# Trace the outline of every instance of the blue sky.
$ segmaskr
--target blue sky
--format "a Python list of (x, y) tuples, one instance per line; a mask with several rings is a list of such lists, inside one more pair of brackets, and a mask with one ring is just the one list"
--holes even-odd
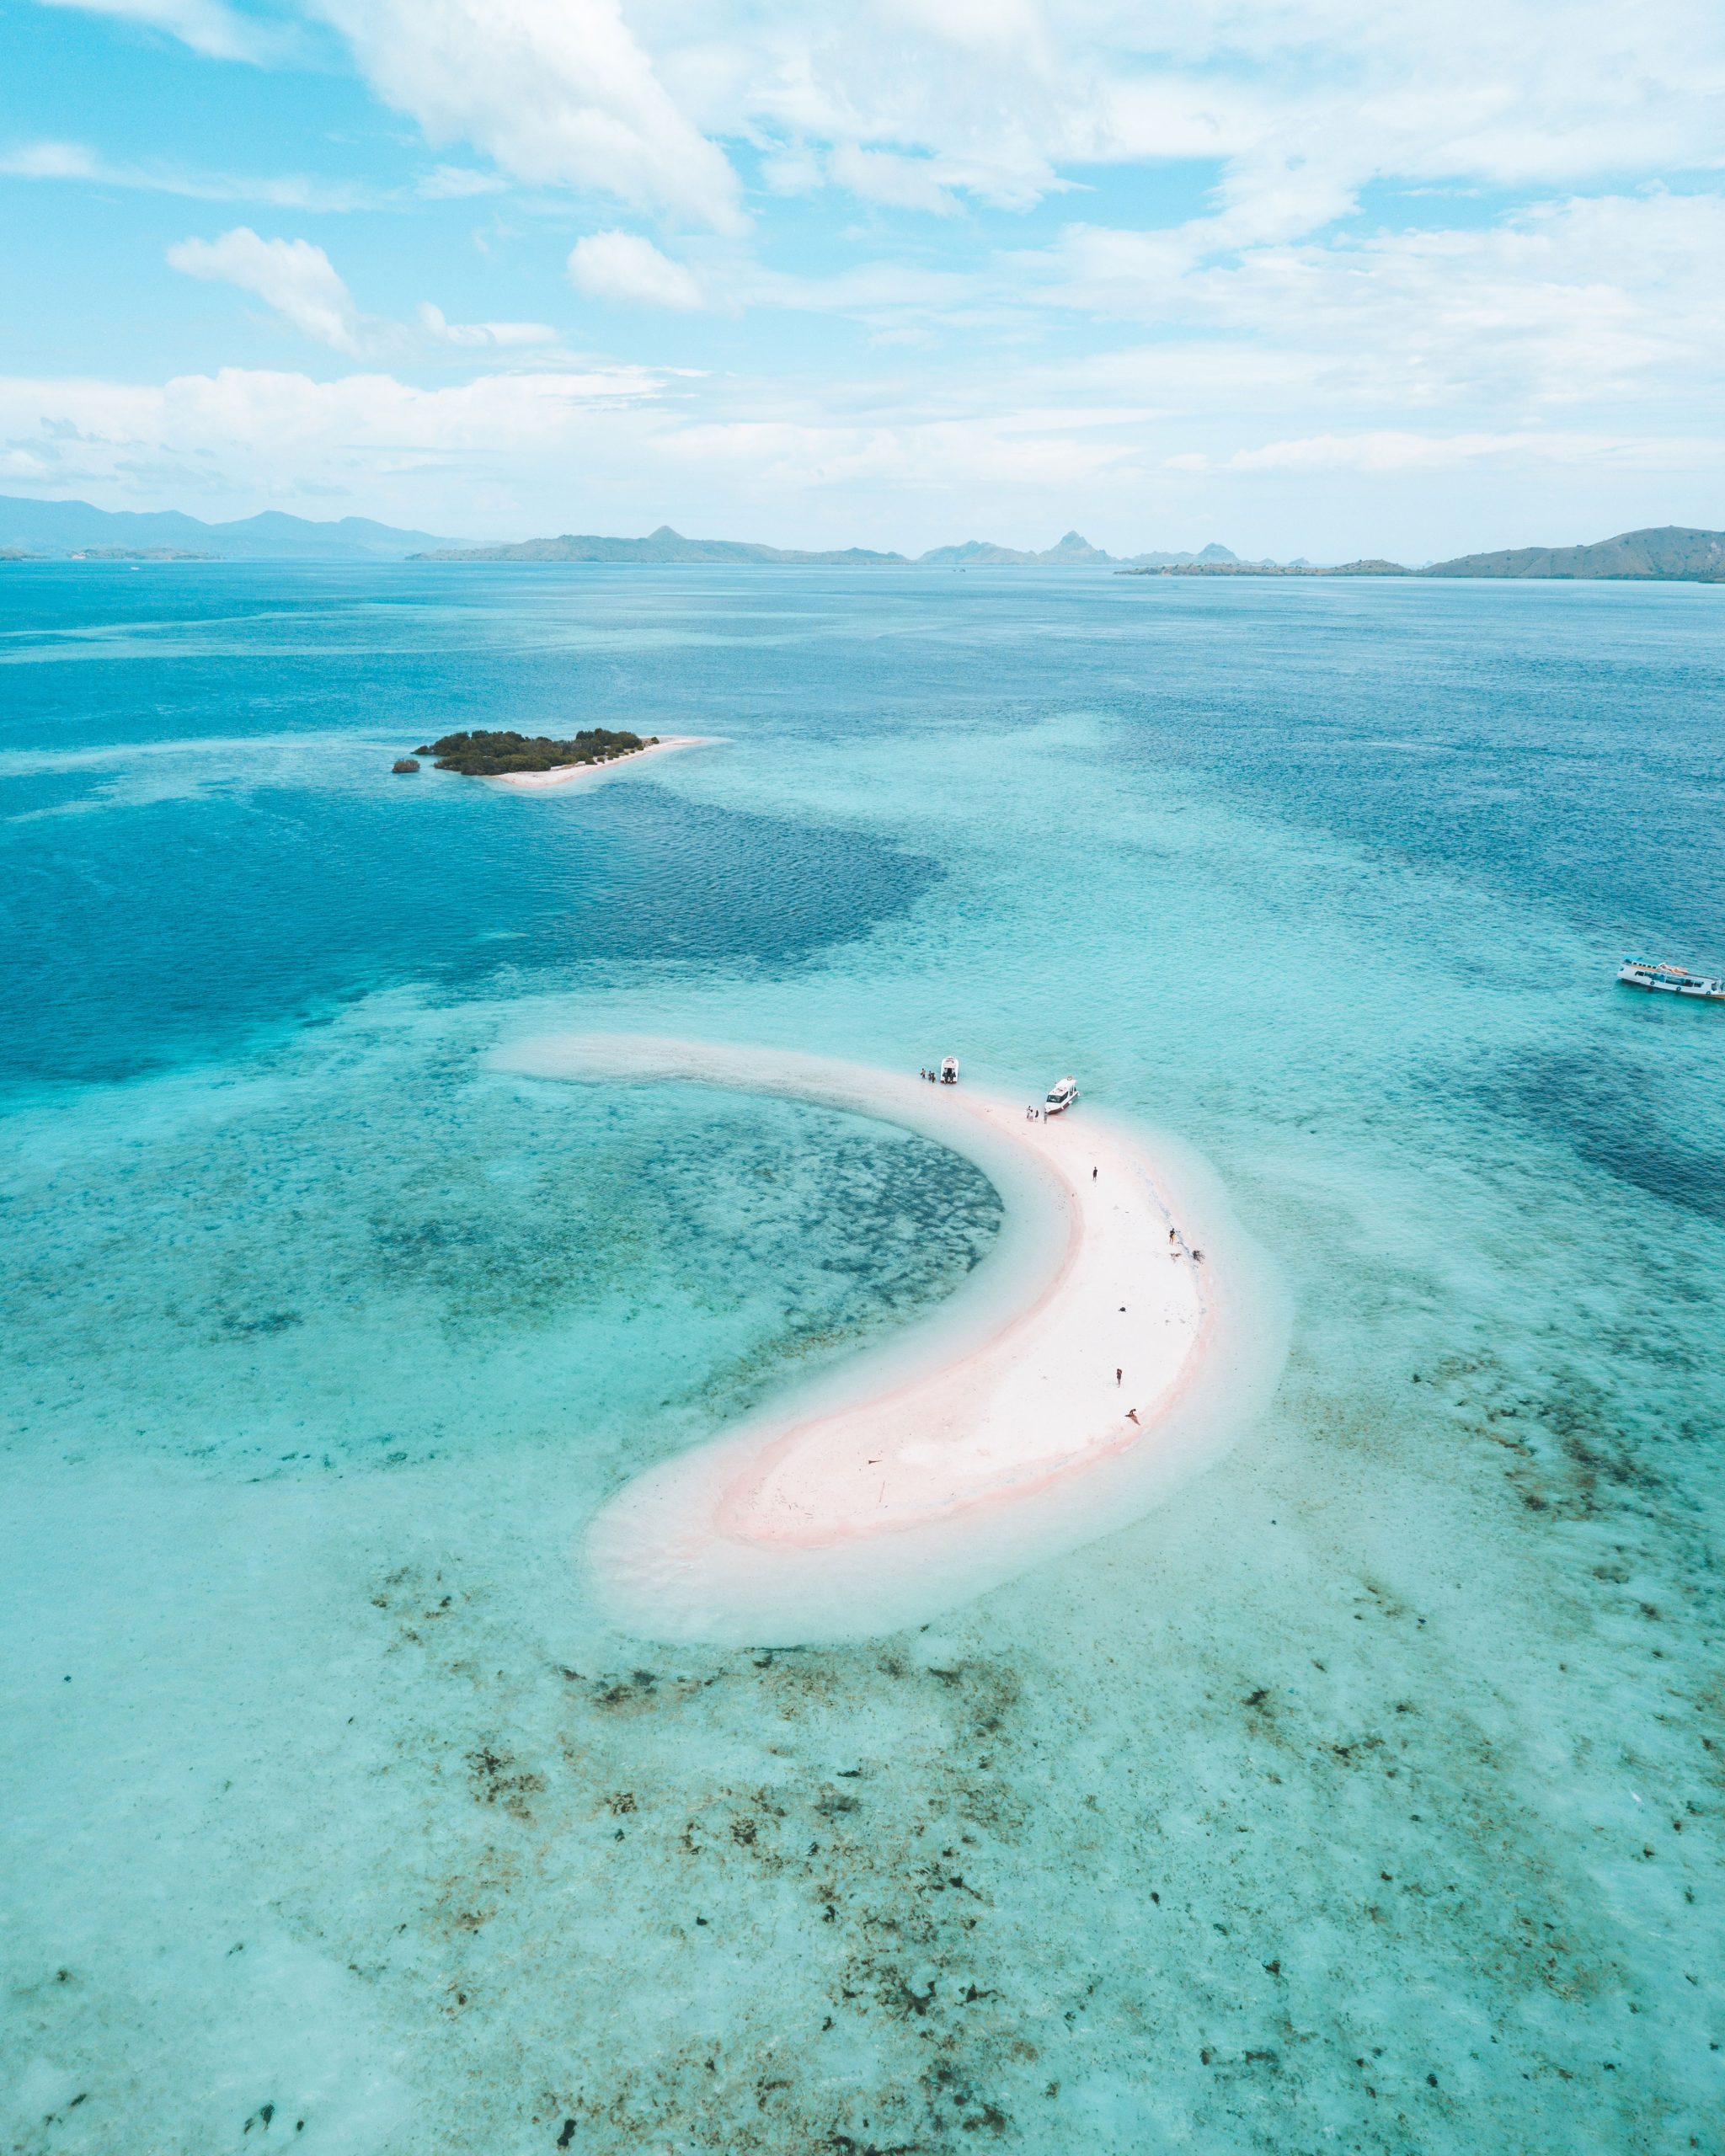
[(1720, 384), (1725, 325), (1725, 9), (1690, 0), (1386, 3), (1357, 0), (0, 0), (0, 185), (8, 236), (0, 371), (0, 490), (225, 517), (269, 506), (484, 536), (649, 529), (910, 550), (975, 536), (1043, 546), (1073, 526), (1118, 552), (1221, 540), (1249, 553), (1423, 559), (1471, 547), (1593, 537), (1641, 523), (1725, 524)]

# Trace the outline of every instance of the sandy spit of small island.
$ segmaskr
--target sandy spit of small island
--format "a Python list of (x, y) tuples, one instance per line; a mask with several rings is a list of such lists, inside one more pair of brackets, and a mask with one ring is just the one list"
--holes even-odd
[(585, 1534), (585, 1557), (596, 1598), (619, 1626), (642, 1637), (790, 1646), (882, 1635), (964, 1600), (1043, 1558), (1124, 1525), (1221, 1451), (1268, 1401), (1285, 1353), (1286, 1311), (1267, 1263), (1232, 1219), (1215, 1177), (1171, 1139), (1156, 1145), (1085, 1107), (1057, 1120), (1031, 1120), (1025, 1103), (964, 1084), (948, 1088), (827, 1059), (692, 1042), (617, 1036), (560, 1036), (516, 1046), (503, 1059), (515, 1071), (597, 1083), (685, 1081), (807, 1100), (895, 1123), (934, 1139), (980, 1166), (1002, 1196), (1006, 1219), (999, 1245), (938, 1314), (787, 1403), (642, 1473), (601, 1509)]
[(665, 754), (713, 744), (713, 737), (663, 737), (601, 761), (553, 766), (542, 771), (522, 771), (487, 775), (487, 783), (522, 791), (537, 792), (591, 784), (614, 775), (625, 767), (634, 768), (647, 759)]

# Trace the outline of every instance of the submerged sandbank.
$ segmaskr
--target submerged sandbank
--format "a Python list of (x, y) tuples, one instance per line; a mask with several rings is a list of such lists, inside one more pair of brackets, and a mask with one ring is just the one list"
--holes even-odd
[(491, 783), (525, 791), (558, 789), (595, 782), (626, 768), (633, 768), (649, 757), (713, 744), (713, 737), (667, 737), (597, 763), (557, 766), (542, 771), (510, 772), (489, 775)]
[(1280, 1298), (1207, 1172), (1169, 1142), (1156, 1148), (1085, 1107), (1054, 1122), (1029, 1120), (1023, 1103), (964, 1085), (950, 1089), (825, 1059), (684, 1041), (604, 1036), (546, 1038), (510, 1052), (510, 1067), (538, 1075), (611, 1082), (680, 1081), (809, 1100), (914, 1129), (975, 1161), (999, 1188), (1007, 1214), (1000, 1245), (936, 1316), (795, 1399), (639, 1476), (599, 1512), (587, 1534), (587, 1556), (599, 1600), (626, 1629), (658, 1638), (784, 1645), (880, 1634), (964, 1600), (1039, 1558), (1124, 1524), (1220, 1449), (1268, 1396), (1286, 1341)]

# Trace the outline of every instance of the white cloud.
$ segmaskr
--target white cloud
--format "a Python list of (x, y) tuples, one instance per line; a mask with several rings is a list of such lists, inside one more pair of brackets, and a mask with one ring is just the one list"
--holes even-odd
[[(1305, 473), (1350, 471), (1383, 478), (1492, 464), (1496, 466), (1608, 463), (1640, 468), (1669, 469), (1698, 461), (1714, 466), (1725, 462), (1725, 446), (1715, 441), (1555, 431), (1464, 434), (1438, 435), (1386, 430), (1349, 435), (1329, 435), (1276, 441), (1232, 454), (1220, 468), (1234, 472)], [(1200, 458), (1185, 468), (1211, 468)]]
[[(1021, 207), (1095, 168), (1201, 157), (1220, 165), (1217, 211), (1242, 243), (1298, 237), (1349, 205), (1373, 179), (1560, 187), (1632, 170), (1713, 168), (1725, 59), (1725, 18), (1712, 0), (1569, 0), (1556, 29), (1549, 0), (1499, 0), (1485, 19), (1473, 0), (1429, 0), (1418, 9), (1385, 8), (1380, 0), (1210, 0), (1205, 6), (1146, 9), (1135, 0), (870, 0), (845, 9), (813, 9), (799, 0), (296, 0), (302, 10), (336, 26), (381, 97), (412, 115), (434, 141), (470, 141), (519, 180), (601, 191), (688, 222), (738, 230), (737, 183), (718, 141), (750, 140), (782, 188), (840, 184), (879, 205), (942, 209), (956, 195)], [(277, 32), (216, 0), (45, 0), (154, 24), (205, 51), (261, 57)]]
[(568, 272), (577, 290), (587, 297), (601, 301), (685, 311), (698, 310), (706, 303), (700, 283), (687, 268), (667, 257), (644, 237), (617, 230), (587, 236), (578, 242), (568, 258)]
[(762, 420), (691, 424), (662, 434), (657, 446), (664, 457), (686, 465), (715, 467), (788, 496), (806, 489), (849, 489), (861, 483), (883, 484), (901, 494), (950, 494), (953, 489), (1023, 486), (1048, 490), (1085, 485), (1135, 457), (1131, 443), (1105, 433), (1085, 440), (1085, 424), (1071, 414), (1022, 414), (891, 421), (871, 426)]
[[(161, 384), (0, 378), (0, 437), (13, 443), (15, 478), (37, 492), (93, 494), (116, 508), (153, 504), (164, 492), (179, 504), (206, 515), (245, 513), (246, 504), (291, 506), (313, 516), (339, 514), (332, 501), (430, 530), (467, 531), (491, 500), (515, 501), (526, 475), (569, 483), (609, 458), (638, 464), (661, 380), (645, 370), (615, 367), (487, 376), (430, 390), (382, 372), (353, 373), (324, 382), (296, 372), (238, 369), (176, 377)], [(513, 511), (505, 529), (521, 529)]]
[(416, 336), (434, 344), (464, 350), (499, 351), (555, 345), (558, 334), (551, 325), (530, 321), (451, 322), (433, 302), (421, 302), (412, 326), (360, 315), (347, 286), (323, 249), (304, 240), (266, 240), (242, 227), (211, 243), (192, 238), (169, 248), (167, 259), (173, 268), (198, 278), (230, 283), (261, 298), (302, 334), (349, 355), (411, 349)]
[(1044, 545), (1071, 524), (1118, 551), (1220, 536), (1242, 551), (1345, 558), (1368, 551), (1405, 559), (1542, 536), (1590, 536), (1659, 520), (1705, 522), (1725, 459), (1718, 440), (1604, 431), (1334, 432), (1194, 456), (1147, 455), (1159, 414), (1140, 405), (1081, 399), (1072, 382), (1043, 406), (1025, 399), (1011, 375), (979, 372), (967, 400), (929, 392), (915, 372), (899, 383), (828, 382), (818, 401), (773, 382), (677, 381), (639, 368), (567, 368), (494, 374), (431, 390), (375, 371), (319, 382), (302, 373), (232, 369), (156, 384), (0, 379), (0, 467), (18, 492), (83, 495), (112, 507), (179, 505), (214, 518), (274, 504), (320, 516), (354, 510), (425, 530), (515, 536), (570, 529), (639, 532), (667, 518), (693, 531), (799, 543), (919, 547), (972, 535)]
[(373, 86), (387, 102), (413, 116), (433, 143), (468, 141), (521, 180), (610, 193), (638, 207), (664, 211), (687, 221), (722, 230), (740, 229), (735, 178), (724, 156), (678, 108), (622, 18), (618, 0), (310, 0), (348, 40)]
[(323, 249), (304, 240), (264, 240), (248, 227), (241, 227), (210, 243), (193, 237), (168, 248), (167, 259), (172, 267), (195, 278), (228, 282), (259, 297), (305, 336), (350, 355), (360, 348), (360, 323), (350, 293)]
[(0, 175), (43, 181), (82, 182), (129, 190), (163, 193), (190, 200), (264, 202), (277, 206), (326, 212), (378, 206), (383, 199), (376, 190), (355, 184), (314, 180), (302, 175), (254, 176), (185, 169), (167, 164), (114, 163), (88, 145), (59, 140), (24, 143), (0, 154)]
[(466, 199), (502, 191), (508, 184), (499, 174), (441, 163), (418, 180), (416, 191), (421, 199), (431, 200)]
[(422, 302), (416, 313), (419, 326), (434, 341), (462, 348), (501, 349), (555, 344), (558, 334), (550, 325), (526, 322), (494, 322), (478, 323), (453, 323), (447, 321), (435, 304)]
[(1714, 268), (1725, 251), (1725, 199), (1651, 193), (1547, 201), (1482, 227), (1428, 228), (1248, 248), (1210, 259), (1201, 224), (1146, 233), (1070, 227), (1053, 250), (1008, 257), (1001, 268), (1023, 299), (1155, 327), (1159, 340), (1102, 363), (1192, 410), (1241, 409), (1249, 397), (1364, 406), (1413, 414), (1472, 406), (1524, 421), (1544, 413), (1637, 398), (1643, 419), (1661, 406), (1679, 423), (1717, 387), (1725, 333), (1725, 292)]
[(1222, 165), (1218, 205), (1243, 240), (1295, 237), (1347, 206), (1373, 178), (1557, 185), (1628, 169), (1713, 163), (1725, 20), (1709, 0), (1653, 0), (1629, 14), (1612, 0), (1569, 0), (1557, 29), (1548, 0), (1501, 0), (1485, 20), (1472, 0), (1430, 0), (1418, 9), (1384, 8), (1379, 0), (1214, 0), (1205, 6), (1146, 9), (1136, 0), (968, 0), (932, 9), (922, 0), (881, 0), (842, 10), (810, 10), (802, 0), (755, 0), (745, 10), (636, 0), (630, 18), (682, 107), (709, 134), (750, 136), (776, 157), (776, 183), (816, 184), (814, 151), (829, 151), (823, 169), (879, 201), (878, 158), (935, 166), (934, 182), (1003, 205), (1028, 201), (1092, 168), (1206, 157)]
[(861, 147), (852, 144), (841, 144), (833, 150), (826, 165), (830, 180), (866, 200), (885, 205), (923, 211), (943, 216), (958, 215), (961, 205), (949, 185), (943, 184), (942, 167), (937, 161)]
[[(569, 278), (589, 299), (725, 317), (724, 376), (672, 390), (615, 439), (675, 487), (653, 510), (681, 522), (704, 499), (735, 529), (754, 456), (781, 489), (795, 537), (804, 499), (923, 502), (941, 472), (976, 501), (1084, 488), (1057, 516), (1081, 521), (1085, 503), (1183, 488), (1223, 501), (1298, 497), (1316, 520), (1342, 498), (1446, 499), (1513, 511), (1532, 489), (1586, 484), (1603, 503), (1612, 472), (1655, 472), (1681, 515), (1683, 448), (1716, 422), (1725, 366), (1725, 226), (1717, 123), (1725, 75), (1725, 13), (1714, 0), (1567, 0), (1556, 26), (1550, 0), (1222, 0), (1151, 8), (1132, 0), (873, 0), (813, 8), (804, 0), (89, 0), (208, 49), (243, 44), (239, 5), (290, 10), (338, 27), (373, 88), (452, 160), (395, 190), (399, 209), (524, 184), (579, 195)], [(235, 278), (337, 350), (506, 366), (543, 325), (448, 322), (433, 308), (407, 327), (361, 316), (327, 259), (312, 250)], [(0, 162), (23, 178), (194, 190), (296, 185), (110, 166), (81, 144), (28, 143)], [(471, 234), (499, 283), (546, 241), (542, 199)], [(996, 212), (1094, 186), (1087, 205), (1052, 242), (1006, 248)], [(1234, 532), (1248, 551), (1400, 551), (1390, 535)], [(747, 308), (844, 317), (813, 340), (735, 320)], [(744, 232), (732, 160), (760, 175), (761, 244)], [(11, 455), (51, 471), (52, 444), (27, 430)], [(489, 301), (499, 317), (538, 312), (538, 298)], [(698, 356), (705, 323), (676, 329)], [(524, 436), (522, 483), (538, 468)]]
[(0, 156), (0, 169), (8, 176), (39, 179), (91, 179), (103, 176), (101, 163), (94, 152), (86, 146), (67, 141), (42, 141), (22, 145)]
[(214, 0), (39, 0), (39, 4), (65, 8), (113, 17), (168, 33), (194, 50), (211, 57), (266, 63), (288, 50), (289, 40), (277, 26), (260, 24)]

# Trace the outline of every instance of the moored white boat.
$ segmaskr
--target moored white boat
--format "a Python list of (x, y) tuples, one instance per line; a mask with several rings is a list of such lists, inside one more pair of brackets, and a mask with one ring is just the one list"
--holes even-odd
[(1074, 1077), (1069, 1075), (1058, 1081), (1047, 1094), (1044, 1105), (1044, 1116), (1051, 1116), (1063, 1113), (1077, 1101), (1080, 1094)]
[(1725, 1001), (1725, 979), (1701, 975), (1674, 965), (1626, 957), (1618, 970), (1616, 979), (1625, 985), (1702, 1000)]

